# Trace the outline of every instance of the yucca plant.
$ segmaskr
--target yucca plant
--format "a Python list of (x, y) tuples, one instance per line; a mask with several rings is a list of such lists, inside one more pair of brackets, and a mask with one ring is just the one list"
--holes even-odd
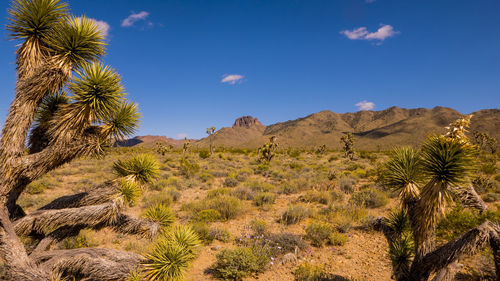
[(140, 188), (136, 182), (126, 179), (121, 179), (118, 188), (119, 193), (120, 193), (124, 200), (128, 205), (134, 205), (137, 201), (141, 194), (142, 193)]
[[(59, 0), (12, 0), (8, 15), (7, 29), (10, 37), (18, 43), (16, 52), (17, 78), (14, 97), (1, 133), (0, 162), (0, 228), (0, 245), (0, 257), (6, 267), (4, 279), (25, 281), (40, 280), (50, 280), (53, 267), (47, 264), (57, 263), (63, 278), (71, 277), (70, 272), (78, 272), (79, 278), (97, 280), (108, 280), (128, 274), (124, 270), (138, 265), (142, 257), (135, 254), (106, 249), (78, 249), (78, 253), (70, 250), (62, 254), (53, 255), (46, 251), (56, 240), (43, 238), (47, 236), (62, 238), (73, 235), (85, 227), (107, 227), (128, 233), (156, 233), (160, 225), (152, 221), (121, 214), (122, 200), (115, 197), (120, 191), (124, 198), (131, 201), (137, 194), (130, 184), (114, 185), (117, 181), (108, 182), (86, 192), (57, 198), (40, 210), (27, 214), (16, 202), (29, 184), (52, 170), (79, 157), (102, 152), (116, 139), (127, 137), (136, 131), (139, 116), (135, 104), (126, 101), (120, 76), (111, 68), (98, 62), (105, 53), (104, 35), (95, 20), (71, 15), (67, 4)], [(38, 233), (33, 239), (41, 241), (35, 250), (47, 256), (42, 263), (29, 256), (25, 246), (17, 235), (30, 235)], [(157, 172), (157, 166), (147, 166), (144, 170), (143, 163), (139, 163), (140, 170), (133, 170), (127, 173), (142, 182), (150, 180)], [(121, 257), (119, 265), (113, 257)]]
[(190, 264), (196, 257), (195, 250), (200, 244), (198, 236), (190, 227), (181, 226), (174, 228), (174, 229), (164, 237), (159, 239), (155, 244), (152, 251), (146, 257), (146, 259), (143, 263), (143, 273), (146, 280), (161, 280), (170, 281), (183, 280), (184, 273)]
[(172, 225), (175, 221), (176, 218), (174, 214), (171, 209), (163, 204), (159, 204), (152, 206), (145, 211), (144, 216), (146, 218), (159, 223), (162, 227), (168, 227)]
[(130, 177), (134, 180), (140, 183), (148, 183), (159, 176), (159, 164), (155, 157), (151, 155), (147, 154), (138, 154), (131, 158), (124, 161), (120, 160), (116, 161), (113, 167), (116, 173), (120, 176), (126, 177)]
[[(433, 271), (440, 278), (445, 276), (451, 280), (456, 272), (454, 266), (459, 258), (473, 253), (489, 241), (497, 241), (491, 243), (495, 253), (499, 253), (500, 243), (498, 239), (499, 226), (487, 222), (471, 230), (458, 239), (437, 248), (435, 234), (437, 224), (452, 200), (458, 200), (465, 206), (477, 208), (482, 212), (487, 207), (472, 187), (463, 187), (470, 184), (470, 177), (475, 169), (475, 156), (478, 148), (470, 143), (465, 133), (470, 121), (469, 115), (450, 124), (445, 135), (430, 135), (419, 150), (408, 148), (400, 148), (395, 150), (386, 164), (382, 180), (387, 186), (399, 191), (402, 203), (403, 209), (391, 214), (389, 219), (385, 220), (383, 229), (390, 246), (390, 255), (393, 262), (394, 273), (397, 280), (428, 280)], [(499, 259), (500, 255), (495, 254), (495, 259)], [(500, 279), (500, 272), (496, 273)]]

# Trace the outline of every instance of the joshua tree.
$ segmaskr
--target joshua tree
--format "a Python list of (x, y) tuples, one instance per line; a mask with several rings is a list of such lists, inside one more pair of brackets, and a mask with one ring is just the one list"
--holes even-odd
[(497, 142), (496, 138), (490, 136), (486, 133), (484, 132), (474, 131), (473, 134), (473, 140), (474, 144), (478, 145), (480, 149), (484, 149), (488, 148), (489, 149), (491, 153), (495, 153), (497, 149), (498, 142)]
[(324, 144), (320, 146), (319, 146), (315, 152), (318, 154), (325, 154), (326, 150), (326, 145)]
[(428, 280), (432, 272), (436, 274), (434, 280), (453, 280), (458, 268), (458, 260), (464, 256), (472, 254), (482, 247), (489, 244), (493, 250), (497, 271), (497, 275), (500, 279), (500, 242), (498, 234), (499, 226), (486, 222), (464, 234), (459, 238), (438, 247), (436, 243), (435, 234), (437, 224), (453, 200), (458, 200), (462, 205), (484, 211), (487, 207), (469, 183), (469, 178), (475, 167), (474, 162), (477, 148), (469, 142), (464, 133), (470, 121), (470, 115), (451, 124), (446, 135), (434, 135), (429, 137), (419, 150), (407, 147), (399, 148), (395, 150), (386, 166), (383, 182), (388, 186), (398, 191), (401, 199), (402, 210), (391, 215), (390, 219), (377, 219), (376, 225), (383, 230), (390, 245), (390, 255), (393, 263), (394, 275), (397, 280)]
[(158, 142), (156, 144), (156, 149), (157, 153), (162, 155), (163, 156), (168, 152), (172, 150), (173, 149), (173, 145), (170, 144), (168, 147), (163, 144), (164, 143)]
[(270, 137), (269, 142), (264, 144), (263, 146), (258, 149), (259, 159), (261, 161), (270, 162), (274, 156), (275, 156), (278, 145), (276, 141), (276, 138), (277, 137), (274, 136)]
[(183, 148), (182, 153), (184, 157), (185, 155), (188, 151), (190, 147), (190, 140), (187, 139), (187, 137), (185, 137), (184, 144), (183, 143)]
[[(137, 266), (144, 259), (137, 254), (108, 249), (98, 249), (50, 250), (50, 246), (66, 237), (78, 234), (80, 229), (109, 227), (120, 232), (152, 236), (159, 231), (160, 224), (151, 220), (130, 217), (121, 213), (125, 202), (137, 195), (136, 183), (151, 179), (152, 163), (144, 157), (117, 165), (117, 170), (123, 178), (108, 182), (82, 193), (62, 197), (27, 215), (16, 203), (26, 186), (50, 171), (83, 155), (101, 155), (113, 141), (133, 134), (139, 123), (139, 115), (135, 104), (126, 100), (120, 77), (113, 69), (98, 62), (105, 52), (105, 43), (102, 33), (94, 21), (85, 17), (74, 17), (68, 13), (67, 5), (59, 0), (14, 0), (9, 11), (9, 21), (7, 28), (12, 38), (20, 43), (16, 53), (17, 77), (15, 96), (2, 130), (0, 155), (0, 255), (7, 268), (6, 280), (33, 281), (56, 280), (60, 277), (77, 276), (87, 280), (124, 280), (128, 278), (130, 269)], [(40, 242), (33, 251), (26, 249), (19, 236), (28, 236)]]
[(211, 127), (206, 129), (206, 133), (208, 134), (209, 142), (210, 155), (214, 154), (213, 153), (213, 136), (215, 132), (216, 128), (213, 126)]
[(354, 156), (354, 141), (355, 141), (354, 137), (352, 133), (347, 133), (341, 137), (341, 142), (343, 145), (343, 150), (345, 153), (345, 157), (351, 160), (353, 160)]

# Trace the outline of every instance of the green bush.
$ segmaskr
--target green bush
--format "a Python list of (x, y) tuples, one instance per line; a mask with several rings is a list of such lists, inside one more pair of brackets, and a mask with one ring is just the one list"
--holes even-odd
[(274, 204), (276, 197), (277, 196), (273, 193), (267, 192), (260, 192), (254, 199), (254, 204), (257, 206), (271, 205)]
[(39, 194), (46, 190), (48, 188), (44, 184), (39, 181), (35, 181), (31, 183), (26, 187), (25, 192), (32, 195), (37, 194)]
[(200, 180), (203, 182), (207, 182), (213, 179), (214, 177), (213, 175), (207, 172), (202, 172), (199, 176)]
[(212, 237), (216, 240), (226, 243), (231, 241), (231, 235), (229, 231), (227, 229), (214, 227), (210, 229), (209, 234)]
[(307, 192), (300, 198), (302, 201), (311, 203), (314, 202), (326, 205), (329, 203), (331, 198), (329, 193), (325, 191), (314, 191), (312, 190)]
[(388, 203), (388, 199), (386, 195), (381, 191), (374, 188), (369, 188), (357, 192), (353, 194), (350, 201), (359, 206), (363, 206), (369, 208), (376, 208), (384, 206)]
[(231, 194), (231, 189), (227, 188), (216, 188), (211, 190), (207, 193), (206, 198), (215, 198), (220, 196), (227, 195)]
[(244, 186), (239, 186), (241, 187), (238, 187), (231, 192), (231, 195), (240, 199), (241, 200), (253, 200), (255, 196), (255, 192), (248, 187)]
[(321, 265), (316, 265), (306, 262), (300, 265), (295, 269), (293, 273), (295, 278), (294, 280), (297, 281), (321, 281), (325, 279), (325, 274)]
[(164, 205), (160, 204), (158, 204), (147, 209), (144, 214), (144, 217), (149, 219), (158, 223), (163, 227), (168, 227), (174, 223), (176, 218), (174, 213), (172, 212), (170, 208)]
[(198, 152), (200, 158), (202, 159), (206, 159), (210, 157), (210, 151), (206, 150), (200, 150), (199, 153)]
[(266, 221), (261, 219), (253, 219), (250, 223), (250, 227), (254, 232), (255, 234), (260, 235), (267, 233), (267, 231), (268, 225)]
[(215, 277), (224, 280), (230, 280), (239, 281), (246, 277), (257, 275), (265, 270), (269, 262), (270, 258), (265, 254), (255, 248), (245, 247), (238, 247), (234, 249), (224, 249), (216, 255), (216, 262), (211, 267), (212, 272)]
[(288, 181), (284, 183), (283, 183), (281, 187), (280, 188), (279, 193), (290, 195), (288, 194), (294, 194), (304, 190), (308, 189), (309, 185), (306, 179), (297, 179), (295, 180)]
[(275, 186), (271, 184), (266, 182), (256, 181), (248, 181), (250, 182), (246, 182), (244, 185), (252, 189), (253, 191), (258, 192), (270, 192), (274, 190), (275, 188)]
[(187, 210), (190, 210), (196, 214), (203, 210), (207, 210), (211, 209), (217, 211), (221, 216), (221, 220), (226, 220), (234, 218), (241, 213), (242, 208), (241, 203), (239, 199), (235, 197), (227, 195), (221, 195), (214, 197), (208, 197), (200, 201), (184, 205), (183, 208)]
[(339, 187), (344, 193), (348, 194), (352, 194), (354, 191), (354, 187), (357, 181), (353, 178), (349, 176), (345, 176), (341, 178), (339, 182)]
[(332, 202), (338, 202), (343, 200), (344, 198), (344, 194), (339, 191), (335, 190), (331, 190), (330, 193), (330, 198)]
[(496, 223), (500, 223), (500, 209), (497, 205), (497, 210), (488, 210), (480, 214), (477, 210), (465, 209), (459, 206), (453, 209), (439, 222), (436, 233), (439, 238), (443, 238), (449, 240), (454, 239), (458, 237), (467, 231), (473, 228), (478, 226), (486, 220)]
[(330, 237), (334, 231), (334, 229), (330, 224), (316, 221), (309, 223), (306, 228), (306, 232), (305, 239), (309, 241), (310, 241), (311, 245), (317, 247), (322, 247), (325, 243), (329, 242)]
[(193, 176), (200, 171), (200, 166), (196, 163), (194, 161), (190, 161), (184, 158), (180, 160), (180, 164), (179, 169), (182, 175), (183, 175), (188, 178)]
[(311, 211), (308, 207), (301, 205), (290, 205), (285, 212), (281, 215), (280, 222), (285, 224), (288, 225), (297, 223), (311, 215)]
[(239, 183), (239, 182), (236, 178), (230, 177), (226, 177), (225, 181), (224, 182), (224, 186), (229, 187), (236, 187)]
[(329, 242), (331, 245), (338, 246), (343, 246), (347, 242), (348, 238), (344, 233), (340, 233), (336, 231), (335, 231), (331, 233), (329, 237)]
[(221, 218), (221, 214), (216, 210), (210, 209), (205, 209), (207, 210), (202, 210), (198, 212), (197, 216), (197, 220), (201, 222), (213, 222)]

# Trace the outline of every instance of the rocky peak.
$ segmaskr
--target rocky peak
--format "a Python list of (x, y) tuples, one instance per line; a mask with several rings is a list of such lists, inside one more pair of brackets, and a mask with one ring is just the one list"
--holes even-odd
[(260, 121), (258, 119), (251, 116), (244, 116), (235, 120), (235, 121), (232, 127), (235, 128), (237, 127), (248, 128), (252, 127), (256, 125), (262, 125)]

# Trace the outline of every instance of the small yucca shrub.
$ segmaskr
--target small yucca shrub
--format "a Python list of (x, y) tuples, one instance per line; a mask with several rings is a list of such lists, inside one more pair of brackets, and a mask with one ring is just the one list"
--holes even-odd
[(159, 176), (160, 171), (158, 162), (154, 156), (146, 154), (140, 154), (124, 161), (119, 160), (114, 163), (113, 168), (118, 175), (124, 177), (128, 176), (140, 183), (148, 183)]
[(141, 190), (135, 181), (133, 181), (125, 179), (121, 179), (118, 188), (119, 193), (120, 193), (124, 200), (128, 205), (134, 205), (137, 201), (141, 194)]
[(192, 228), (184, 226), (179, 226), (174, 228), (163, 237), (156, 242), (151, 252), (145, 256), (145, 260), (142, 265), (142, 274), (145, 280), (156, 281), (179, 281), (184, 279), (183, 275), (190, 264), (196, 257), (196, 249), (200, 244), (198, 236)]
[(174, 213), (172, 212), (170, 208), (162, 204), (158, 204), (151, 207), (145, 211), (144, 216), (145, 217), (160, 224), (163, 227), (168, 227), (174, 223), (176, 218), (175, 217)]

